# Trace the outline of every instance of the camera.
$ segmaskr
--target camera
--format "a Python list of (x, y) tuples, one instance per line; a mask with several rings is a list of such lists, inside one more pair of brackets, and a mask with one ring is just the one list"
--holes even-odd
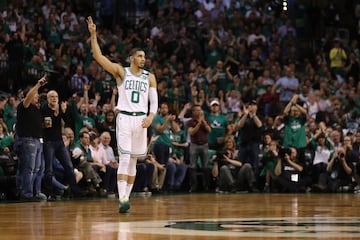
[(220, 150), (216, 152), (216, 158), (213, 160), (219, 162), (224, 161), (224, 155), (227, 155), (227, 151), (225, 150)]
[(291, 149), (289, 148), (281, 148), (278, 153), (278, 155), (280, 158), (284, 158), (286, 154), (290, 155), (291, 153)]
[(345, 156), (346, 155), (342, 152), (340, 152), (339, 155), (340, 158), (344, 158)]

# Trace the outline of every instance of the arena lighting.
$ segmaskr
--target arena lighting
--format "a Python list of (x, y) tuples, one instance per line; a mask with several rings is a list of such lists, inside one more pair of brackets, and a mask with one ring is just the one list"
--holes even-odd
[(288, 5), (287, 0), (283, 0), (283, 11), (287, 11), (288, 9)]

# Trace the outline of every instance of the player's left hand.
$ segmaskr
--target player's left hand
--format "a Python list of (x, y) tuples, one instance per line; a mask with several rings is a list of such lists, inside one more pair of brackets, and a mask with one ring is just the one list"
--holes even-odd
[(142, 123), (142, 127), (145, 128), (147, 128), (151, 126), (153, 118), (152, 116), (147, 116), (147, 117), (143, 119)]

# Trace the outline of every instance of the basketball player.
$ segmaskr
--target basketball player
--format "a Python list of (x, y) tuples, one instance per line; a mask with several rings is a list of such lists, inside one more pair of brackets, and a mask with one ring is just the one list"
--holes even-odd
[[(92, 17), (87, 18), (88, 27), (91, 37), (91, 45), (94, 59), (108, 72), (111, 73), (116, 80), (119, 98), (115, 108), (118, 113), (116, 121), (116, 133), (119, 156), (119, 165), (117, 173), (117, 179), (119, 198), (119, 213), (126, 213), (130, 207), (129, 198), (135, 179), (137, 158), (146, 155), (147, 149), (147, 128), (151, 125), (158, 108), (158, 98), (156, 88), (156, 79), (154, 74), (142, 69), (145, 62), (145, 55), (144, 51), (138, 48), (134, 49), (130, 52), (130, 67), (124, 67), (117, 63), (113, 63), (103, 55), (98, 44), (96, 32), (96, 26), (93, 22)], [(148, 104), (150, 100), (150, 109), (148, 109)]]

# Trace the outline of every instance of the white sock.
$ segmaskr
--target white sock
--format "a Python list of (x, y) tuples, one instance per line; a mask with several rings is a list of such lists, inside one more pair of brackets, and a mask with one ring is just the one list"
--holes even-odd
[(129, 199), (133, 186), (133, 184), (127, 184), (126, 187), (126, 197)]
[(127, 182), (124, 180), (118, 180), (117, 183), (118, 187), (119, 201), (122, 198), (126, 197), (127, 195), (126, 196), (127, 188)]

